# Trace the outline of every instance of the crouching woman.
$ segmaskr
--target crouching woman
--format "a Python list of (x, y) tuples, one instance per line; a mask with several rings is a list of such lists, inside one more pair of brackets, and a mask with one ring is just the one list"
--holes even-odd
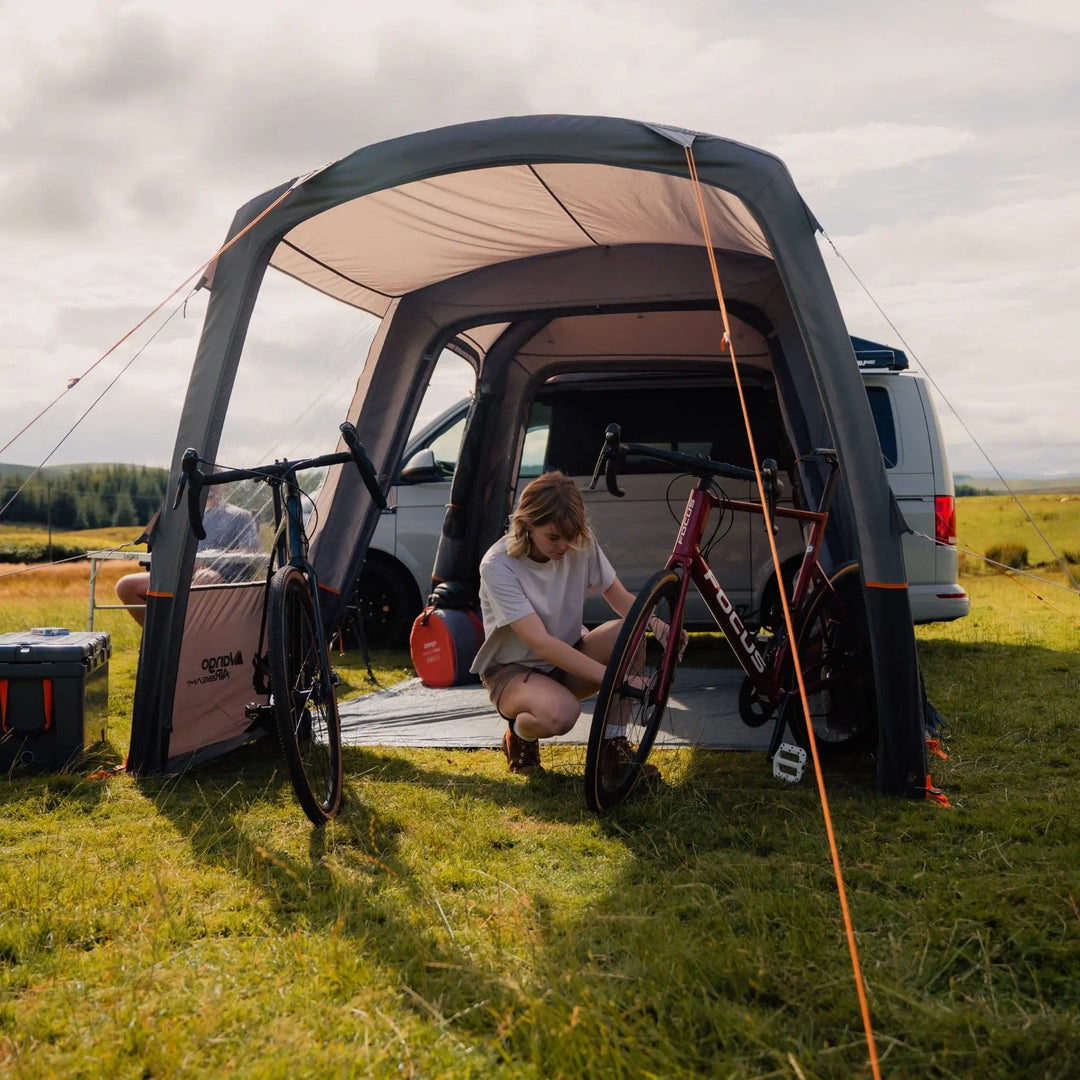
[[(487, 551), (480, 565), (480, 594), (485, 640), (471, 668), (479, 674), (496, 709), (509, 723), (501, 744), (511, 771), (528, 775), (542, 771), (537, 740), (567, 734), (581, 715), (580, 701), (598, 691), (623, 621), (634, 599), (620, 581), (589, 528), (581, 495), (573, 481), (559, 472), (548, 472), (530, 482), (524, 489), (511, 519), (509, 531)], [(588, 631), (582, 623), (586, 593), (600, 593), (618, 617)], [(630, 754), (629, 744), (617, 732), (610, 732), (607, 754)]]

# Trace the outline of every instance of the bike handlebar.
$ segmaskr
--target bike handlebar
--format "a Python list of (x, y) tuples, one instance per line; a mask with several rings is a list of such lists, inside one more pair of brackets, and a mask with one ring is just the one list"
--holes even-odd
[[(613, 423), (606, 428), (604, 445), (599, 455), (589, 487), (593, 491), (603, 471), (609, 493), (621, 498), (625, 493), (618, 487), (617, 478), (618, 461), (628, 454), (649, 457), (675, 466), (684, 472), (700, 477), (722, 476), (729, 479), (756, 481), (755, 471), (700, 456), (665, 450), (643, 444), (621, 443), (621, 426)], [(766, 498), (770, 500), (770, 512), (779, 488), (777, 464), (773, 459), (766, 459), (762, 464), (763, 479), (766, 483)]]
[(352, 462), (356, 465), (366, 488), (380, 510), (386, 509), (387, 501), (380, 487), (376, 471), (359, 440), (354, 426), (346, 421), (338, 428), (349, 450), (296, 461), (283, 460), (253, 469), (225, 470), (208, 474), (197, 468), (202, 461), (194, 447), (186, 449), (181, 459), (181, 471), (172, 509), (178, 508), (186, 488), (188, 513), (194, 535), (200, 541), (207, 538), (200, 508), (200, 495), (203, 486), (224, 484), (244, 479), (268, 480), (281, 479), (302, 470)]

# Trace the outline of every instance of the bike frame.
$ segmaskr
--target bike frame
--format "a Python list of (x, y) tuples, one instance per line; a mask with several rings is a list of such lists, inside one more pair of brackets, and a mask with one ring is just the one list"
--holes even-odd
[[(328, 647), (324, 630), (319, 597), (319, 583), (316, 571), (307, 558), (302, 505), (302, 493), (295, 474), (298, 468), (315, 467), (323, 463), (319, 458), (295, 464), (283, 462), (284, 469), (278, 478), (268, 480), (272, 489), (275, 524), (275, 546), (279, 567), (287, 565), (297, 567), (309, 580), (320, 655), (326, 655)], [(320, 678), (328, 678), (328, 669), (320, 674)], [(345, 464), (336, 460), (331, 463)]]
[[(680, 583), (672, 619), (674, 625), (681, 626), (686, 598), (691, 582), (696, 586), (742, 669), (761, 697), (776, 708), (781, 698), (781, 670), (792, 644), (786, 637), (770, 663), (758, 648), (755, 636), (747, 629), (703, 556), (700, 546), (710, 514), (715, 508), (765, 517), (763, 505), (715, 495), (708, 487), (708, 479), (702, 478), (690, 493), (673, 550), (664, 568), (678, 571)], [(809, 537), (795, 581), (789, 609), (795, 613), (802, 608), (813, 586), (828, 587), (828, 579), (817, 558), (829, 515), (827, 509), (813, 511), (775, 506), (772, 517), (795, 520), (810, 526)], [(669, 693), (678, 656), (677, 648), (666, 648), (655, 692), (659, 701)], [(833, 469), (822, 500), (823, 507), (830, 502), (837, 475)]]

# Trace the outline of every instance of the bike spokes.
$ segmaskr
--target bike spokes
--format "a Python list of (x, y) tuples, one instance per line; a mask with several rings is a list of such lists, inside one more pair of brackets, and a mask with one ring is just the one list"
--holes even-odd
[(310, 819), (318, 824), (336, 812), (340, 802), (342, 781), (340, 726), (330, 672), (320, 642), (308, 581), (296, 567), (286, 567), (273, 576), (269, 598), (267, 623), (273, 695), (279, 737), (297, 797)]
[(665, 712), (668, 692), (677, 662), (680, 631), (674, 620), (680, 582), (674, 572), (662, 571), (645, 587), (623, 623), (595, 708), (586, 759), (586, 800), (592, 809), (600, 811), (613, 806), (643, 784), (660, 779), (658, 769), (646, 763)]
[(867, 746), (876, 730), (876, 706), (872, 663), (857, 565), (852, 562), (831, 577), (829, 584), (810, 599), (799, 631), (798, 648), (808, 710), (804, 710), (791, 663), (787, 665), (788, 720), (797, 741), (805, 749), (809, 748), (807, 726), (811, 724), (820, 754), (854, 750)]

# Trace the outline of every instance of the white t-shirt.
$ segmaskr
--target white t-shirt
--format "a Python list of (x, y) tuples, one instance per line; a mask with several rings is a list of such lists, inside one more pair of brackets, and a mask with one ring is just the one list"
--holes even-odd
[(570, 549), (563, 558), (539, 562), (528, 557), (514, 558), (507, 551), (508, 536), (504, 536), (487, 551), (480, 564), (480, 599), (486, 639), (470, 668), (475, 673), (482, 673), (494, 667), (510, 663), (519, 663), (545, 671), (553, 670), (553, 665), (537, 656), (513, 630), (510, 624), (533, 613), (539, 616), (549, 634), (572, 646), (582, 638), (584, 601), (587, 592), (603, 594), (616, 579), (615, 571), (592, 535), (590, 543), (581, 549)]

